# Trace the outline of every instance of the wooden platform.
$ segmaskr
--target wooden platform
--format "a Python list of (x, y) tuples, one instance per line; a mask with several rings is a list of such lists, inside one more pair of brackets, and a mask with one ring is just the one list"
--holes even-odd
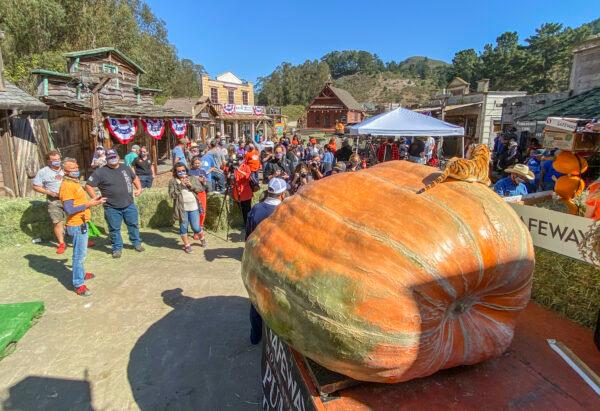
[[(290, 403), (300, 404), (300, 397), (305, 397), (304, 409), (344, 411), (363, 410), (446, 410), (450, 409), (487, 410), (523, 409), (534, 410), (600, 410), (600, 398), (549, 346), (546, 340), (550, 338), (560, 341), (569, 348), (594, 371), (600, 375), (600, 353), (593, 344), (592, 330), (579, 326), (564, 318), (535, 304), (531, 303), (520, 317), (513, 342), (509, 350), (502, 356), (474, 366), (465, 366), (441, 371), (429, 377), (392, 385), (357, 382), (324, 369), (289, 349), (291, 362), (287, 367), (293, 366), (299, 378), (297, 391), (285, 392), (288, 386), (294, 388), (294, 381), (286, 377), (279, 388), (284, 396), (289, 393)], [(274, 398), (272, 389), (265, 391), (265, 405)], [(293, 406), (289, 409), (303, 408)]]

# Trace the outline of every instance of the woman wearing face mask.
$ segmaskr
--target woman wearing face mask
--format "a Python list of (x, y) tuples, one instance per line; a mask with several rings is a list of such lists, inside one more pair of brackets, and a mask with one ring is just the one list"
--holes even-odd
[(174, 203), (174, 217), (179, 223), (180, 233), (184, 246), (184, 251), (188, 254), (192, 252), (191, 246), (188, 235), (188, 226), (191, 225), (194, 234), (198, 235), (202, 247), (206, 247), (206, 241), (204, 233), (200, 225), (200, 217), (201, 207), (197, 198), (197, 192), (203, 192), (204, 188), (197, 176), (189, 175), (187, 167), (182, 163), (178, 163), (174, 165), (173, 176), (169, 183), (168, 192)]
[(140, 150), (139, 155), (133, 161), (133, 169), (137, 176), (139, 177), (142, 189), (148, 188), (152, 188), (153, 179), (155, 178), (154, 169), (151, 161), (148, 155), (147, 148), (143, 145)]
[(274, 149), (274, 154), (272, 158), (265, 164), (264, 173), (267, 180), (268, 181), (274, 177), (281, 178), (287, 182), (291, 173), (287, 159), (285, 157), (283, 146), (279, 145)]
[(91, 165), (92, 168), (95, 169), (105, 166), (107, 163), (106, 157), (106, 153), (104, 147), (100, 146), (97, 146), (94, 153)]

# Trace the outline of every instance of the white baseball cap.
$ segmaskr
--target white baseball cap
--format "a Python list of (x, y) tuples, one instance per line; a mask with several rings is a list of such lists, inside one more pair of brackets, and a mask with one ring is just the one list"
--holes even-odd
[(264, 142), (263, 146), (266, 148), (272, 148), (274, 147), (274, 143), (271, 141), (268, 141)]
[(268, 192), (271, 193), (276, 194), (280, 194), (286, 191), (287, 189), (287, 185), (285, 181), (283, 179), (279, 178), (273, 178), (269, 181), (268, 186)]

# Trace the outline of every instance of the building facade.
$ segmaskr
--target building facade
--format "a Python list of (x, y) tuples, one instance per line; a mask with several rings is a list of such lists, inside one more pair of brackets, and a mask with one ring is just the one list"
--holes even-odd
[[(150, 149), (151, 157), (158, 172), (167, 171), (171, 169), (171, 158), (170, 151), (178, 137), (171, 131), (170, 122), (189, 120), (190, 114), (154, 105), (154, 97), (160, 90), (140, 86), (141, 76), (145, 73), (142, 68), (117, 49), (107, 47), (103, 48), (66, 53), (66, 72), (60, 72), (38, 69), (32, 71), (37, 77), (37, 96), (50, 107), (48, 116), (53, 135), (55, 147), (61, 151), (62, 155), (76, 158), (83, 173), (89, 173), (91, 160), (96, 146), (100, 145), (115, 148), (123, 157), (132, 144), (146, 145)], [(131, 120), (133, 137), (126, 142), (118, 140), (109, 130), (107, 124), (111, 120)], [(163, 120), (165, 125), (163, 134), (159, 137), (151, 137), (144, 129), (140, 120)]]
[(580, 44), (573, 49), (574, 57), (572, 65), (570, 80), (570, 90), (576, 95), (594, 88), (600, 87), (600, 34)]
[(201, 75), (201, 96), (209, 98), (213, 104), (219, 104), (223, 105), (230, 104), (252, 106), (254, 105), (254, 87), (253, 83), (244, 81), (239, 78), (234, 74), (230, 72), (226, 72), (219, 75), (213, 80), (206, 74)]
[(337, 121), (341, 122), (345, 125), (350, 125), (362, 122), (365, 115), (362, 105), (358, 103), (350, 93), (345, 90), (335, 87), (331, 83), (327, 83), (318, 95), (311, 101), (306, 110), (306, 128), (311, 129), (320, 130), (326, 132), (333, 132)]

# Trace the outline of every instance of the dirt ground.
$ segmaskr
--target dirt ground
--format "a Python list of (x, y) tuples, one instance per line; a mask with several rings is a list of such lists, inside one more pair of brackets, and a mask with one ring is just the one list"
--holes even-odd
[(52, 244), (23, 244), (0, 251), (0, 303), (40, 300), (45, 302), (46, 312), (21, 340), (13, 353), (0, 362), (0, 409), (11, 410), (228, 410), (254, 410), (260, 408), (260, 348), (249, 343), (248, 298), (239, 274), (243, 248), (239, 233), (231, 233), (229, 243), (222, 236), (208, 235), (208, 249), (195, 246), (190, 256), (181, 251), (177, 234), (169, 230), (161, 231), (143, 230), (142, 235), (147, 250), (141, 254), (127, 247), (120, 260), (112, 260), (107, 240), (100, 240), (88, 254), (86, 268), (98, 277), (88, 282), (94, 296), (81, 298), (72, 291), (70, 275), (71, 247), (62, 256), (56, 255)]

